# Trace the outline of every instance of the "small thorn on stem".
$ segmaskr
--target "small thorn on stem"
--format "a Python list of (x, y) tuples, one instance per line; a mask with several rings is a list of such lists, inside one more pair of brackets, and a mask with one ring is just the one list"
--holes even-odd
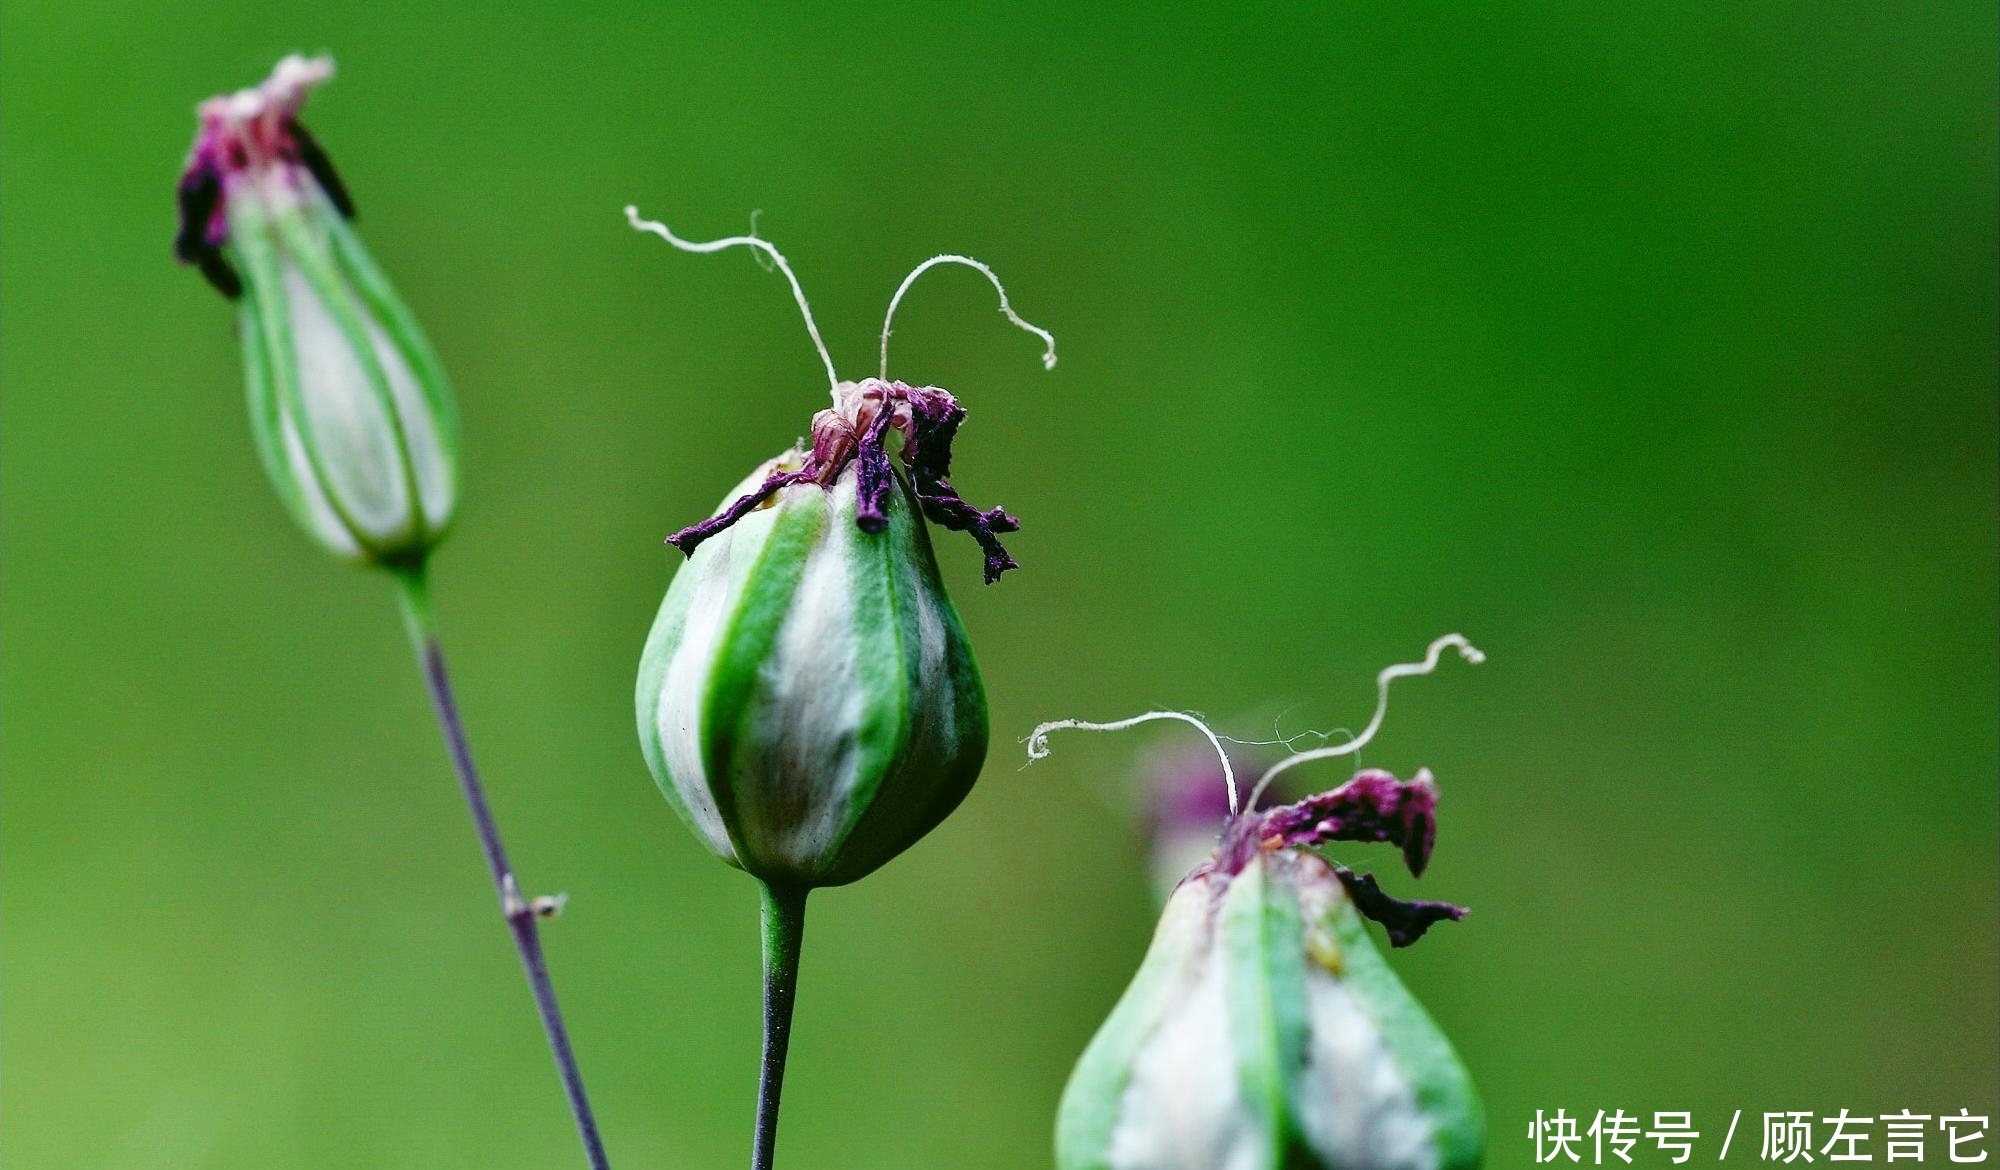
[(565, 893), (524, 898), (514, 877), (510, 872), (503, 876), (503, 912), (508, 921), (518, 921), (528, 918), (551, 919), (559, 915), (566, 905), (569, 896)]

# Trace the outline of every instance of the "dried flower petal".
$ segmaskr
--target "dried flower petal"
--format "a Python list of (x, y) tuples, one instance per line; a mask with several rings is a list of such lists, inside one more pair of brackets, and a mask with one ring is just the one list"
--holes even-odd
[(1019, 521), (999, 507), (983, 512), (964, 501), (946, 478), (952, 458), (951, 445), (966, 412), (947, 391), (872, 378), (838, 384), (835, 409), (818, 412), (813, 421), (811, 446), (799, 469), (775, 472), (712, 518), (674, 533), (666, 541), (690, 557), (702, 542), (733, 525), (783, 487), (810, 480), (829, 490), (849, 466), (857, 467), (856, 525), (865, 533), (881, 533), (887, 526), (887, 511), (893, 504), (896, 472), (887, 446), (891, 430), (903, 437), (902, 455), (914, 495), (926, 517), (944, 528), (970, 533), (984, 551), (984, 580), (990, 584), (1016, 565), (997, 536), (1019, 530)]
[(1413, 877), (1422, 875), (1435, 842), (1437, 787), (1427, 768), (1409, 782), (1400, 781), (1386, 771), (1364, 770), (1338, 788), (1265, 813), (1262, 828), (1265, 837), (1276, 837), (1287, 847), (1306, 848), (1334, 841), (1387, 842), (1400, 846)]
[(1404, 901), (1390, 896), (1381, 890), (1372, 873), (1357, 875), (1347, 867), (1333, 866), (1334, 872), (1346, 888), (1355, 908), (1366, 917), (1383, 925), (1393, 946), (1399, 948), (1411, 945), (1422, 937), (1433, 923), (1444, 920), (1460, 921), (1468, 911), (1450, 903), (1431, 901)]

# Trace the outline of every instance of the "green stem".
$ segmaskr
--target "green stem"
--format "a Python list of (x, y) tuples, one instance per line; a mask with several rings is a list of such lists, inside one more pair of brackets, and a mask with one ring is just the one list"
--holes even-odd
[(516, 946), (591, 1170), (608, 1170), (608, 1162), (549, 975), (538, 934), (539, 907), (523, 899), (475, 767), (447, 673), (423, 561), (389, 568), (398, 585), (407, 630), (425, 680), (508, 925)]
[(771, 1170), (774, 1160), (780, 1101), (791, 1031), (808, 888), (760, 884), (764, 973), (764, 1038), (752, 1161), (752, 1170)]

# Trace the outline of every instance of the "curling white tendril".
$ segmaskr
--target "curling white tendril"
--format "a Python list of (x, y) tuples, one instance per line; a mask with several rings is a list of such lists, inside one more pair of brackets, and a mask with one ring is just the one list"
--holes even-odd
[(1192, 714), (1176, 711), (1163, 710), (1147, 712), (1127, 719), (1104, 723), (1067, 719), (1046, 722), (1037, 726), (1026, 740), (1027, 752), (1030, 762), (1046, 758), (1051, 753), (1047, 740), (1048, 732), (1068, 729), (1104, 732), (1118, 731), (1149, 722), (1164, 720), (1174, 720), (1192, 725), (1210, 742), (1221, 763), (1232, 817), (1239, 812), (1238, 794), (1231, 762), (1219, 738), (1202, 719)]
[(934, 267), (946, 264), (958, 264), (974, 269), (986, 277), (996, 290), (1000, 310), (1013, 325), (1042, 339), (1045, 348), (1042, 360), (1046, 370), (1053, 370), (1056, 364), (1055, 339), (1051, 333), (1024, 320), (1013, 310), (1001, 281), (989, 266), (973, 258), (955, 254), (943, 254), (928, 259), (914, 269), (906, 276), (889, 303), (881, 336), (879, 377), (886, 381), (888, 377), (888, 352), (894, 316), (902, 298), (922, 274)]
[(732, 247), (750, 247), (767, 255), (789, 282), (810, 337), (823, 363), (832, 390), (838, 394), (839, 379), (832, 359), (824, 343), (801, 285), (784, 256), (770, 243), (754, 235), (729, 237), (707, 242), (694, 242), (678, 237), (663, 223), (641, 218), (636, 206), (628, 205), (624, 210), (629, 223), (636, 230), (655, 234), (678, 249), (692, 253), (712, 253)]
[(1356, 753), (1375, 737), (1386, 716), (1390, 686), (1396, 679), (1427, 675), (1435, 671), (1445, 650), (1455, 648), (1466, 663), (1476, 665), (1484, 662), (1486, 656), (1459, 633), (1441, 636), (1430, 644), (1422, 662), (1391, 665), (1377, 675), (1378, 699), (1374, 714), (1360, 733), (1343, 743), (1297, 753), (1274, 764), (1261, 775), (1251, 791), (1248, 804), (1253, 808), (1271, 782), (1280, 774), (1304, 763)]

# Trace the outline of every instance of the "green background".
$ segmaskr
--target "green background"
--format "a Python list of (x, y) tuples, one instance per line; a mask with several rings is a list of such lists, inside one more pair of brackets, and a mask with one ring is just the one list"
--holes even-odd
[(1378, 668), (1462, 629), (1492, 660), (1405, 686), (1368, 764), (1435, 771), (1446, 793), (1437, 863), (1419, 886), (1362, 848), (1396, 891), (1468, 902), (1476, 913), (1393, 960), (1463, 1051), (1489, 1102), (1496, 1168), (1526, 1163), (1533, 1110), (1694, 1109), (1706, 1159), (1729, 1117), (1772, 1110), (1989, 1112), (2000, 1095), (1996, 1026), (1996, 24), (1990, 3), (1149, 8), (746, 10), (739, 6), (10, 2), (0, 79), (5, 763), (0, 1145), (11, 1167), (576, 1167), (581, 1161), (383, 579), (332, 565), (286, 522), (253, 457), (226, 306), (169, 256), (173, 185), (200, 97), (255, 81), (286, 50), (333, 50), (343, 70), (308, 115), (359, 197), (362, 230), (447, 359), (466, 424), (465, 502), (435, 576), (473, 740), (528, 887), (573, 895), (547, 941), (616, 1166), (740, 1165), (748, 1141), (757, 1029), (753, 884), (705, 854), (652, 788), (630, 726), (635, 656), (676, 559), (659, 543), (802, 430), (825, 390), (782, 282), (742, 254), (686, 257), (624, 227), (627, 201), (697, 237), (761, 227), (796, 263), (844, 372), (869, 373), (885, 298), (917, 260), (954, 249), (994, 263), (1024, 315), (1057, 331), (1063, 363), (1049, 375), (970, 272), (931, 275), (899, 319), (895, 373), (956, 391), (972, 409), (954, 478), (970, 499), (1020, 514), (1019, 573), (983, 589), (971, 542), (948, 536), (939, 553), (989, 676), (996, 746), (981, 786), (948, 824), (874, 878), (815, 899), (782, 1147), (790, 1167), (1042, 1167), (1065, 1072), (1135, 966), (1153, 921), (1142, 856), (1121, 802), (1134, 760), (1182, 730), (1067, 741), (1026, 772), (1018, 740), (1040, 719), (1197, 707), (1247, 730), (1359, 724)]

